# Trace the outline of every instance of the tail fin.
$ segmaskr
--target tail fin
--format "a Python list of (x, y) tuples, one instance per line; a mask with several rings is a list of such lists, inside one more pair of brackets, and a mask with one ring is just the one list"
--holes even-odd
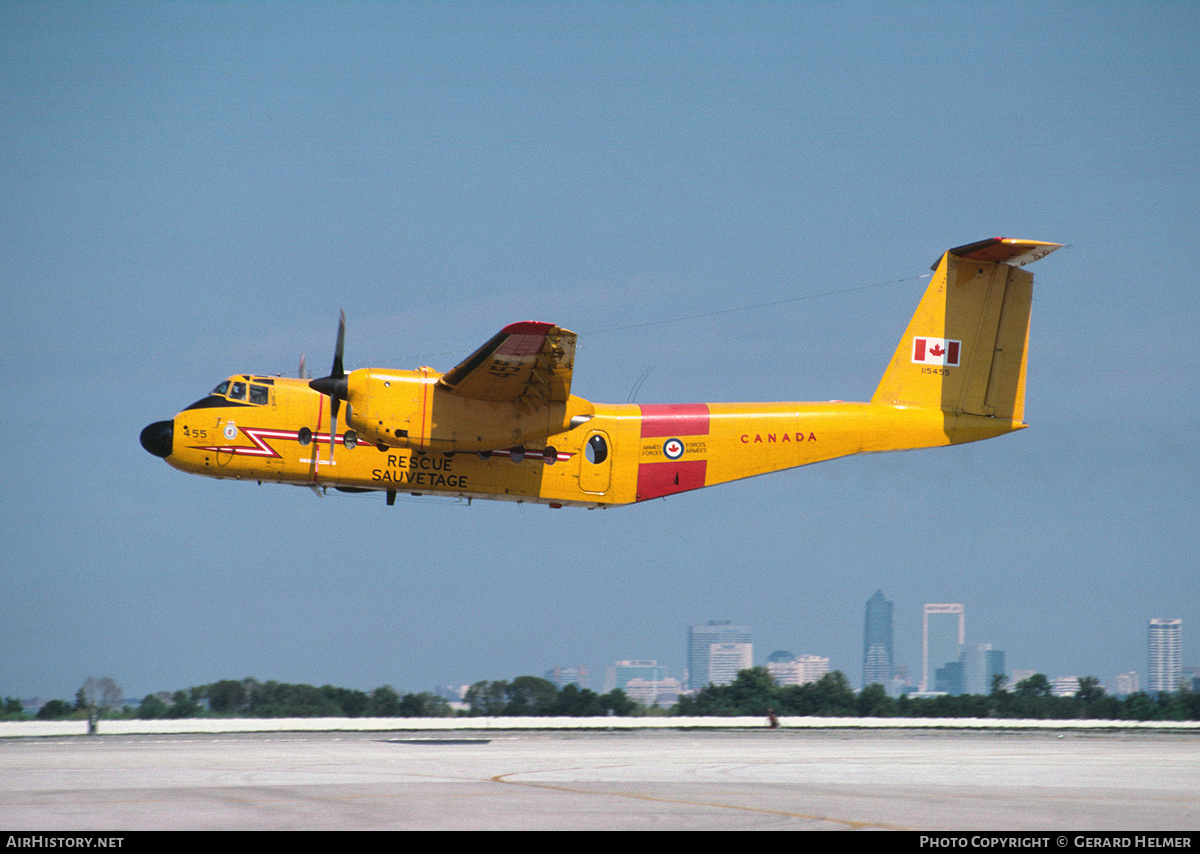
[(948, 413), (987, 416), (1020, 422), (1023, 418), (1029, 322), (1033, 276), (1019, 268), (1060, 248), (1061, 244), (998, 238), (949, 249), (935, 266), (935, 273), (871, 401), (875, 404), (926, 408)]

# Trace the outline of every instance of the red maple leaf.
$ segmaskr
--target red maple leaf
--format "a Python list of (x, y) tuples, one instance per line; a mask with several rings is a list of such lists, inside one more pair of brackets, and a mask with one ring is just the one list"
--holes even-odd
[(936, 344), (928, 350), (930, 354), (936, 357), (940, 357), (945, 351), (940, 344)]

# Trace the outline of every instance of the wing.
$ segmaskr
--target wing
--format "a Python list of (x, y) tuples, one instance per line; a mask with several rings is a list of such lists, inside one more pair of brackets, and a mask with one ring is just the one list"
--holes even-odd
[(569, 396), (576, 340), (575, 333), (549, 323), (528, 321), (508, 325), (463, 362), (442, 376), (438, 384), (463, 397), (493, 401), (524, 401), (535, 408), (545, 402), (565, 402)]

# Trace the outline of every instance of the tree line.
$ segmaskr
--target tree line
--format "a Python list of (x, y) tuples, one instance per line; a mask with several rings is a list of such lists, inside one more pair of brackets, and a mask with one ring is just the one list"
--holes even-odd
[(993, 679), (991, 692), (983, 695), (889, 696), (882, 685), (874, 684), (854, 693), (842, 671), (827, 673), (817, 681), (799, 685), (778, 686), (764, 667), (742, 670), (731, 684), (706, 687), (693, 696), (682, 696), (671, 713), (686, 716), (782, 716), (956, 718), (1152, 720), (1200, 720), (1200, 692), (1161, 692), (1153, 696), (1139, 691), (1124, 697), (1108, 696), (1094, 675), (1080, 679), (1078, 690), (1071, 696), (1053, 696), (1050, 683), (1045, 674), (1035, 674), (1006, 691), (1004, 676)]
[[(368, 692), (327, 685), (319, 686), (247, 679), (225, 680), (175, 691), (149, 694), (135, 707), (123, 706), (118, 688), (114, 696), (96, 697), (81, 688), (72, 704), (62, 700), (50, 700), (37, 712), (36, 719), (43, 720), (95, 717), (105, 719), (168, 719), (210, 717), (276, 718), (283, 717), (440, 717), (453, 715), (453, 711), (446, 700), (430, 692), (401, 694), (387, 684)], [(17, 700), (3, 698), (4, 720), (27, 719)]]
[[(111, 679), (89, 679), (77, 693), (73, 704), (59, 699), (47, 702), (35, 716), (42, 720), (91, 717), (156, 719), (210, 717), (349, 717), (548, 716), (633, 716), (653, 713), (677, 716), (775, 716), (1151, 720), (1200, 720), (1200, 693), (1183, 690), (1150, 695), (1140, 691), (1121, 698), (1106, 694), (1095, 676), (1084, 677), (1073, 696), (1053, 696), (1047, 676), (1038, 673), (1007, 690), (1003, 676), (995, 678), (988, 695), (891, 696), (877, 683), (855, 693), (843, 673), (837, 670), (807, 684), (778, 686), (765, 667), (742, 670), (730, 685), (711, 685), (665, 709), (648, 709), (618, 689), (602, 694), (571, 684), (559, 688), (547, 679), (523, 675), (511, 680), (479, 681), (469, 687), (464, 698), (466, 709), (454, 710), (446, 700), (430, 692), (400, 694), (388, 684), (367, 692), (328, 685), (318, 687), (252, 679), (224, 680), (179, 691), (147, 695), (137, 707), (124, 707), (119, 688)], [(28, 719), (17, 699), (0, 698), (0, 720)]]

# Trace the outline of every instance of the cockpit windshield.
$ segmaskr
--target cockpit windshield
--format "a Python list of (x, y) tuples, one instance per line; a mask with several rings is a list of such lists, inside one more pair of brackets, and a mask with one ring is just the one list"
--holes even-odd
[(242, 405), (267, 406), (271, 404), (271, 387), (275, 384), (272, 378), (242, 376), (230, 378), (218, 384), (208, 396), (191, 405), (186, 409), (197, 409), (217, 407), (225, 405)]

